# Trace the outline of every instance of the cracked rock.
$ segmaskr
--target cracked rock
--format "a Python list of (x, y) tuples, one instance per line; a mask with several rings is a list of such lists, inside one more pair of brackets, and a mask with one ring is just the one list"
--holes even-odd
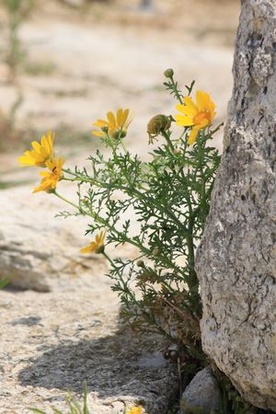
[(201, 322), (203, 348), (213, 362), (228, 376), (244, 398), (257, 407), (276, 411), (276, 292), (275, 288), (276, 272), (275, 228), (276, 216), (276, 181), (275, 177), (276, 131), (276, 74), (275, 35), (276, 13), (275, 0), (249, 0), (242, 2), (240, 21), (237, 35), (233, 69), (234, 81), (233, 93), (228, 112), (228, 122), (225, 130), (224, 149), (221, 165), (214, 188), (210, 212), (202, 242), (197, 252), (196, 266), (201, 285), (201, 293), (203, 304), (203, 318)]

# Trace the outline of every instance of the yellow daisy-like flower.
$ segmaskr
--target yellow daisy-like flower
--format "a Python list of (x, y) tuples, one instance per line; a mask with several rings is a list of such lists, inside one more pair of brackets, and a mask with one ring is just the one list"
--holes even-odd
[(34, 193), (41, 191), (51, 192), (55, 190), (58, 182), (62, 179), (63, 174), (62, 173), (62, 168), (64, 163), (64, 159), (63, 158), (55, 159), (57, 158), (52, 158), (52, 159), (46, 162), (46, 167), (51, 171), (43, 171), (39, 174), (43, 177), (39, 186), (34, 189), (33, 192)]
[(34, 140), (31, 145), (32, 145), (33, 149), (24, 152), (24, 155), (19, 157), (18, 161), (21, 166), (31, 166), (44, 167), (46, 166), (46, 162), (50, 160), (54, 155), (53, 148), (54, 134), (50, 132), (47, 132), (46, 135), (42, 136), (40, 143)]
[(104, 252), (105, 243), (104, 245), (106, 232), (107, 231), (103, 230), (98, 234), (96, 235), (95, 240), (94, 240), (88, 245), (82, 248), (80, 251), (82, 254), (93, 253), (100, 254)]
[(126, 414), (141, 414), (143, 409), (143, 407), (139, 405), (139, 406), (134, 407), (136, 406), (134, 406), (130, 408), (131, 409), (127, 411)]
[(191, 145), (195, 142), (200, 129), (204, 129), (209, 126), (212, 122), (216, 113), (215, 110), (216, 107), (208, 93), (199, 90), (196, 93), (196, 103), (188, 96), (184, 98), (184, 103), (176, 105), (176, 109), (181, 113), (174, 116), (177, 125), (187, 127), (193, 127), (188, 138), (188, 144)]
[(93, 131), (93, 134), (100, 137), (104, 137), (106, 133), (107, 134), (114, 139), (123, 138), (126, 136), (127, 130), (131, 122), (129, 118), (129, 109), (123, 109), (121, 108), (117, 110), (116, 114), (111, 111), (107, 112), (107, 120), (100, 119), (96, 121), (93, 125), (101, 129), (98, 131)]

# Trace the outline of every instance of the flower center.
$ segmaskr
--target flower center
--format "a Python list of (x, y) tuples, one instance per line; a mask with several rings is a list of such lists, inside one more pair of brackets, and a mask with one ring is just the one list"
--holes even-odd
[(194, 125), (202, 126), (206, 126), (210, 123), (209, 114), (206, 112), (200, 112), (196, 115), (195, 115), (193, 119)]

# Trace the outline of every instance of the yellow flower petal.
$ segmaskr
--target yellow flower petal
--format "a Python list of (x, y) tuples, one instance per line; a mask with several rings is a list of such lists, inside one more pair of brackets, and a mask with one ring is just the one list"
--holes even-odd
[(215, 107), (214, 103), (212, 102), (209, 94), (205, 92), (199, 90), (196, 94), (196, 98), (197, 106), (200, 111), (209, 110), (207, 111), (212, 111)]
[(176, 105), (176, 109), (184, 115), (188, 116), (191, 118), (192, 118), (198, 113), (198, 109), (197, 108), (189, 97), (185, 97), (184, 100), (185, 104), (180, 104)]
[(94, 240), (88, 245), (82, 248), (80, 251), (82, 254), (93, 253), (99, 254), (104, 252), (105, 240), (106, 232), (105, 230), (101, 230), (100, 233), (95, 236), (95, 240)]
[(54, 135), (49, 133), (48, 133), (44, 136), (42, 136), (41, 140), (41, 144), (42, 148), (45, 152), (50, 153), (52, 152), (53, 148)]
[(182, 126), (191, 126), (193, 125), (193, 121), (190, 117), (182, 115), (175, 115), (175, 118), (174, 116), (177, 125)]
[(92, 131), (93, 135), (100, 137), (104, 137), (105, 136), (104, 132), (100, 131)]
[(88, 254), (94, 251), (95, 250), (94, 245), (95, 247), (95, 243), (93, 242), (88, 245), (82, 248), (80, 251), (82, 254)]
[(141, 414), (142, 412), (143, 407), (140, 405), (136, 407), (134, 406), (129, 409), (126, 414)]
[(34, 157), (31, 156), (30, 151), (25, 151), (23, 156), (20, 156), (18, 159), (19, 164), (22, 166), (36, 166)]
[(23, 166), (32, 166), (45, 167), (45, 163), (54, 156), (53, 148), (54, 134), (49, 132), (46, 135), (42, 136), (40, 143), (34, 140), (31, 144), (33, 149), (28, 151), (25, 151), (23, 156), (20, 156), (18, 159), (19, 164)]
[(106, 113), (107, 120), (100, 119), (93, 123), (93, 125), (101, 129), (102, 131), (91, 132), (97, 136), (104, 137), (107, 133), (111, 137), (115, 139), (122, 138), (126, 135), (127, 129), (131, 121), (128, 119), (129, 115), (129, 109), (125, 109), (119, 108), (116, 113), (116, 114), (110, 111)]
[(125, 121), (124, 120), (124, 112), (122, 108), (118, 109), (116, 116), (116, 121), (118, 125), (123, 125)]
[(211, 125), (215, 115), (215, 105), (211, 99), (210, 95), (207, 93), (200, 90), (196, 92), (196, 104), (190, 96), (184, 97), (183, 104), (176, 105), (176, 109), (181, 113), (174, 116), (177, 125), (186, 127), (193, 126), (193, 127), (188, 138), (188, 144), (191, 145), (195, 142), (197, 136), (200, 129), (204, 129), (210, 125)]
[(195, 112), (199, 111), (198, 110), (197, 106), (196, 105), (193, 101), (191, 97), (190, 96), (186, 96), (183, 101), (185, 106), (186, 106), (191, 109)]
[(101, 128), (108, 125), (108, 122), (104, 120), (100, 119), (98, 120), (97, 121), (93, 123), (93, 125), (98, 127)]
[(200, 129), (200, 127), (193, 127), (189, 135), (188, 139), (188, 143), (189, 145), (193, 145), (196, 140), (198, 134)]
[(50, 192), (55, 190), (58, 182), (62, 179), (63, 174), (62, 173), (62, 168), (64, 163), (64, 159), (63, 158), (59, 158), (59, 159), (54, 158), (46, 162), (46, 165), (49, 170), (50, 171), (44, 171), (40, 172), (40, 177), (41, 175), (42, 179), (39, 186), (34, 188), (33, 193), (44, 191)]
[(120, 109), (119, 109), (117, 113), (117, 119), (118, 125), (125, 126), (127, 127), (127, 119), (129, 115), (129, 109), (124, 109), (126, 110)]
[(116, 127), (116, 120), (115, 116), (113, 112), (109, 111), (107, 114), (107, 118), (110, 128), (113, 129)]

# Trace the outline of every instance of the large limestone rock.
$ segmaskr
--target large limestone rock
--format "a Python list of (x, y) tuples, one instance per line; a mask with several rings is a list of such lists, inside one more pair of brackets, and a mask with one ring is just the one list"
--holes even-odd
[(210, 213), (202, 242), (197, 252), (197, 270), (201, 285), (201, 292), (203, 304), (202, 333), (203, 349), (219, 368), (227, 375), (246, 400), (259, 407), (276, 411), (276, 293), (275, 289), (276, 269), (275, 234), (276, 209), (275, 176), (276, 104), (276, 4), (275, 0), (242, 0), (240, 22), (237, 35), (233, 69), (234, 81), (233, 95), (229, 106), (228, 121), (225, 132), (224, 152), (213, 195)]

